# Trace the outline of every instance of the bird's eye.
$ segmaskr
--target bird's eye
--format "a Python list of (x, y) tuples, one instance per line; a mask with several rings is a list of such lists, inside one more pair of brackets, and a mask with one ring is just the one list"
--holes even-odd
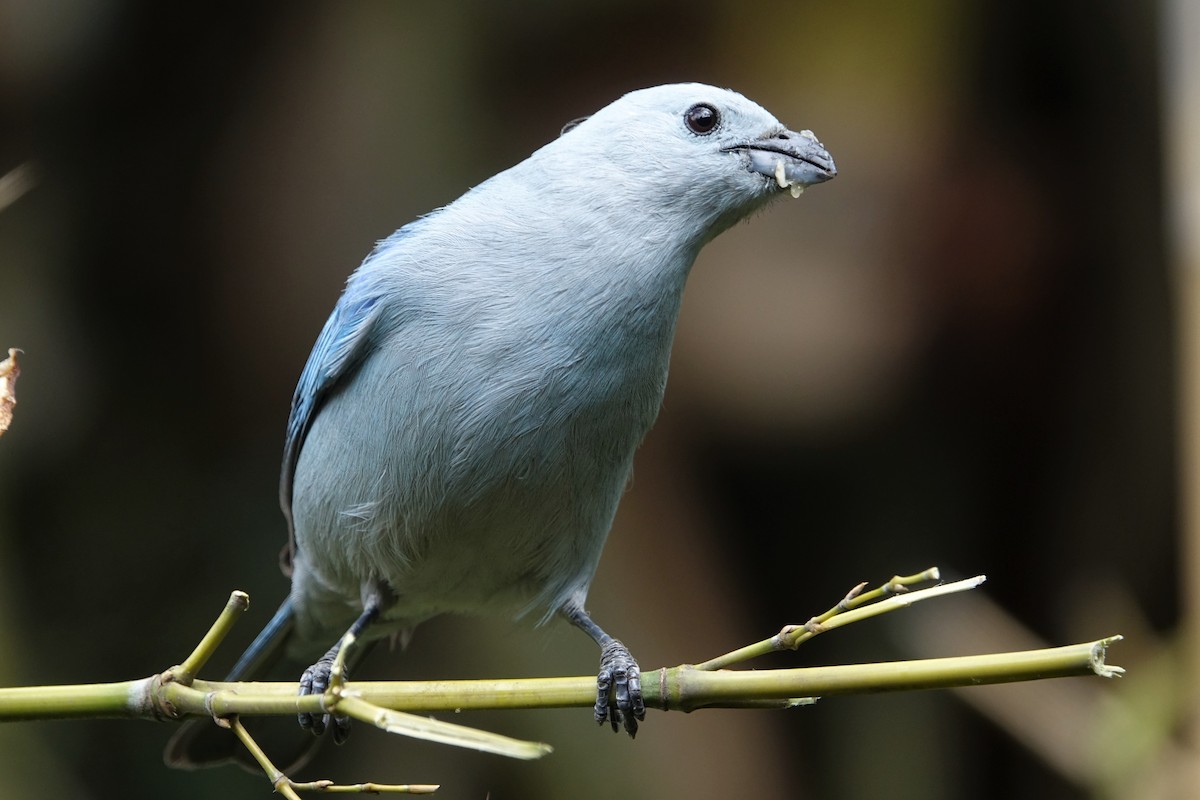
[(704, 103), (699, 103), (688, 109), (684, 115), (685, 122), (690, 131), (699, 135), (705, 135), (711, 133), (719, 124), (720, 116), (717, 110), (711, 105)]

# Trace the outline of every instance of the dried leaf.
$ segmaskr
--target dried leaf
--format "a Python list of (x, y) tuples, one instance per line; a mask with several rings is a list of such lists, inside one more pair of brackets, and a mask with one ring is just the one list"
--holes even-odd
[(17, 359), (18, 349), (8, 349), (8, 358), (0, 363), (0, 435), (7, 431), (11, 423), (13, 415), (13, 408), (16, 404), (15, 389), (15, 383), (20, 371)]

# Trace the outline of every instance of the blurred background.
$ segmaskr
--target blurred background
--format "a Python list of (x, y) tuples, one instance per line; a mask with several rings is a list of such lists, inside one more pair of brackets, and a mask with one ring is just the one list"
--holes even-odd
[[(834, 3), (712, 0), (226, 4), (0, 0), (0, 175), (22, 166), (0, 209), (0, 346), (25, 349), (15, 422), (0, 444), (0, 685), (93, 682), (148, 676), (182, 660), (236, 587), (251, 592), (252, 610), (209, 671), (218, 678), (287, 592), (275, 560), (286, 535), (275, 492), (289, 398), (307, 354), (347, 275), (381, 237), (528, 155), (570, 121), (640, 86), (691, 79), (739, 89), (795, 128), (813, 128), (838, 161), (839, 177), (728, 232), (702, 252), (688, 285), (663, 415), (644, 446), (593, 589), (590, 610), (650, 668), (707, 659), (826, 610), (854, 584), (939, 565), (948, 578), (987, 573), (985, 589), (842, 630), (755, 666), (780, 667), (965, 654), (1127, 635), (1109, 659), (1131, 670), (1120, 682), (1078, 679), (1015, 687), (830, 699), (793, 711), (652, 712), (636, 742), (595, 729), (584, 710), (463, 714), (460, 721), (554, 744), (553, 757), (523, 764), (360, 730), (297, 777), (443, 783), (442, 798), (619, 797), (1161, 798), (1194, 796), (1197, 666), (1187, 644), (1197, 536), (1189, 494), (1191, 267), (1200, 268), (1187, 199), (1197, 162), (1195, 11), (1180, 3), (1003, 0)], [(0, 726), (0, 769), (6, 798), (267, 798), (268, 783), (232, 768), (188, 775), (160, 764), (170, 725), (104, 720)], [(503, 620), (438, 619), (421, 627), (407, 653), (375, 654), (360, 677), (425, 678), (573, 675), (593, 672), (597, 652), (588, 638), (559, 624), (537, 630)]]

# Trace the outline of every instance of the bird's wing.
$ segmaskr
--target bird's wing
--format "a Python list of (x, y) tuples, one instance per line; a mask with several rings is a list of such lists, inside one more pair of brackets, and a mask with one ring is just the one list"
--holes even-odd
[(295, 553), (295, 541), (292, 511), (293, 483), (297, 461), (311, 425), (332, 391), (346, 382), (363, 362), (373, 346), (372, 332), (380, 315), (381, 299), (380, 294), (355, 292), (352, 284), (342, 296), (319, 336), (303, 370), (293, 397), (286, 435), (280, 487), (280, 502), (289, 529), (289, 543), (282, 557), (285, 572), (290, 574), (291, 561)]

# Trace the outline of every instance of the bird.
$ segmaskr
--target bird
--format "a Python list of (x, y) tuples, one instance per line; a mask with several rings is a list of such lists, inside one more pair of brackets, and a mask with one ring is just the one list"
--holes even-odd
[[(233, 668), (228, 680), (253, 680), (282, 655), (309, 665), (300, 678), (300, 694), (325, 692), (340, 644), (349, 633), (361, 644), (395, 637), (406, 643), (416, 626), (442, 614), (499, 614), (545, 622), (561, 616), (601, 647), (594, 720), (634, 735), (645, 714), (638, 664), (626, 646), (598, 625), (585, 609), (588, 591), (640, 444), (659, 414), (686, 279), (703, 245), (789, 190), (792, 195), (837, 175), (833, 159), (811, 130), (790, 130), (766, 109), (736, 92), (694, 82), (634, 90), (589, 116), (567, 124), (558, 136), (525, 159), (381, 240), (349, 278), (300, 375), (287, 424), (279, 495), (290, 538), (284, 561), (292, 585), (286, 601)], [(184, 727), (167, 747), (166, 762), (187, 769), (230, 760), (233, 750), (196, 747), (197, 733)], [(344, 740), (348, 721), (301, 714), (300, 726)]]

